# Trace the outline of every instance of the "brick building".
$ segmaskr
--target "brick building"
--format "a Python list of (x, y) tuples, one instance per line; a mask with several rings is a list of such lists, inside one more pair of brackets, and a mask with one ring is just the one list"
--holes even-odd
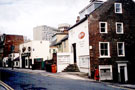
[[(100, 80), (108, 80), (125, 83), (126, 82), (134, 82), (135, 84), (135, 73), (133, 73), (133, 68), (135, 68), (135, 16), (135, 2), (131, 0), (109, 0), (105, 2), (102, 2), (97, 0), (93, 0), (88, 6), (81, 11), (80, 16), (83, 17), (83, 18), (70, 28), (69, 29), (69, 51), (71, 54), (71, 61), (76, 64), (79, 68), (81, 72), (88, 72), (90, 77), (94, 78), (99, 75)], [(95, 75), (96, 70), (100, 74)], [(90, 10), (92, 11), (87, 11)]]
[(24, 40), (22, 35), (14, 35), (4, 34), (0, 36), (0, 60), (2, 64), (2, 60), (4, 57), (8, 57), (9, 54), (14, 53), (19, 53), (19, 45), (25, 42), (24, 41)]
[(90, 68), (92, 77), (94, 75), (93, 73), (95, 69), (99, 69), (99, 72), (100, 80), (112, 80), (122, 82), (135, 82), (135, 74), (133, 70), (135, 67), (135, 2), (134, 2), (131, 0), (109, 0), (103, 4), (89, 15), (88, 19), (89, 33), (89, 46), (91, 47), (90, 52)]

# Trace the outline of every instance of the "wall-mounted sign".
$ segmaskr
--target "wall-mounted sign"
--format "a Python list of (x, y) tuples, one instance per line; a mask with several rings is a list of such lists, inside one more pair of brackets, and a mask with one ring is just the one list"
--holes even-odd
[(85, 37), (85, 33), (83, 32), (81, 32), (78, 37), (80, 38), (78, 39), (83, 39)]

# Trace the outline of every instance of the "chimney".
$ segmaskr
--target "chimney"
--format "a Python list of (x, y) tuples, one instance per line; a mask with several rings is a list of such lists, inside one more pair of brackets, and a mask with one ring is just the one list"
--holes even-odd
[(77, 18), (76, 22), (77, 24), (80, 20), (80, 17), (78, 15)]
[(94, 2), (99, 0), (90, 0), (90, 2)]

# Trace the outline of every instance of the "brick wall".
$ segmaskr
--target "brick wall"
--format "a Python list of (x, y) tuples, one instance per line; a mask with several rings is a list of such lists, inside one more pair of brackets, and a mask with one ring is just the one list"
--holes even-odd
[[(135, 3), (130, 0), (117, 0), (117, 2), (121, 2), (122, 3), (123, 13), (121, 14), (116, 14), (114, 11), (114, 6), (115, 0), (109, 0), (109, 1), (105, 3), (91, 14), (90, 15), (88, 19), (89, 19), (89, 38), (90, 42), (89, 43), (92, 48), (90, 51), (90, 55), (91, 71), (92, 71), (96, 68), (98, 68), (98, 65), (113, 65), (114, 80), (115, 79), (117, 79), (115, 75), (117, 72), (117, 65), (116, 61), (129, 61), (128, 64), (129, 78), (130, 80), (133, 79), (133, 77), (135, 81), (135, 78), (132, 76), (135, 75), (133, 72), (132, 72), (135, 65)], [(110, 42), (110, 54), (111, 58), (99, 58), (99, 44), (100, 40), (102, 42)], [(125, 57), (118, 57), (117, 52), (117, 42), (125, 42)], [(106, 34), (101, 34), (99, 31), (99, 22), (102, 21), (107, 22), (108, 26), (108, 33)], [(118, 22), (123, 22), (124, 28), (124, 34), (116, 34), (116, 28), (115, 23)]]

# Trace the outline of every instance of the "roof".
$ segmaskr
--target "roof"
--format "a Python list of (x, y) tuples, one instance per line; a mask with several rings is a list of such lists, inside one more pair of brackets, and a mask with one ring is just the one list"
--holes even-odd
[(50, 46), (55, 46), (55, 45), (57, 41), (56, 39), (55, 41), (51, 42)]
[(55, 34), (51, 37), (53, 37), (57, 35), (63, 35), (61, 34), (65, 35), (69, 33), (59, 32)]
[(64, 36), (66, 37), (62, 37), (64, 38), (55, 44), (56, 45), (58, 45), (62, 43), (63, 41), (68, 40), (68, 35)]
[(83, 12), (84, 10), (89, 8), (93, 3), (103, 3), (103, 1), (97, 1), (95, 2), (96, 1), (92, 2), (89, 4), (79, 12), (79, 14)]
[[(73, 26), (68, 29), (69, 30), (77, 26), (82, 23), (86, 20), (88, 19), (89, 15), (93, 13), (94, 11), (95, 13), (95, 10), (96, 10), (104, 4), (104, 3), (97, 8), (90, 13), (85, 15), (85, 17), (81, 19), (78, 23), (74, 24)], [(92, 5), (90, 3), (89, 5), (85, 7), (85, 9), (89, 7), (90, 6)], [(103, 3), (100, 1), (98, 2), (96, 3)], [(94, 3), (95, 3), (95, 2), (94, 1)], [(80, 12), (81, 12), (81, 11), (80, 10)]]
[(84, 15), (86, 16), (77, 23), (73, 25), (73, 26), (68, 29), (69, 30), (77, 26), (86, 20), (87, 20), (87, 19), (89, 15)]

